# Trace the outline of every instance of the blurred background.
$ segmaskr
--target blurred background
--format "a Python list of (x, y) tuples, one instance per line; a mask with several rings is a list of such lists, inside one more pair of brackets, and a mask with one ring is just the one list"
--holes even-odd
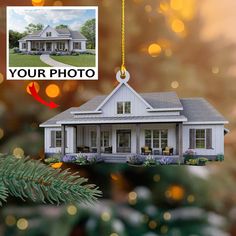
[[(235, 12), (236, 4), (235, 0), (126, 0), (126, 40), (127, 68), (131, 74), (130, 85), (139, 92), (166, 91), (176, 91), (180, 97), (204, 97), (218, 109), (230, 122), (227, 127), (231, 131), (225, 138), (225, 161), (221, 163), (211, 163), (204, 167), (182, 167), (164, 166), (152, 168), (137, 168), (120, 165), (99, 164), (91, 167), (80, 167), (67, 164), (63, 168), (69, 167), (74, 171), (79, 171), (81, 176), (87, 177), (90, 183), (94, 183), (99, 186), (104, 196), (93, 206), (71, 205), (53, 206), (27, 202), (12, 198), (0, 209), (0, 235), (13, 236), (68, 236), (91, 236), (95, 235), (108, 236), (152, 236), (159, 235), (182, 236), (188, 235), (213, 236), (236, 235), (236, 147), (235, 143), (236, 133), (236, 64), (236, 32), (235, 27), (236, 17)], [(13, 153), (19, 156), (28, 155), (37, 159), (43, 158), (43, 132), (37, 125), (71, 106), (78, 106), (96, 95), (109, 93), (116, 85), (115, 72), (119, 69), (121, 56), (120, 49), (120, 33), (121, 1), (101, 0), (31, 0), (2, 0), (0, 6), (0, 153)], [(52, 100), (61, 105), (58, 109), (50, 110), (33, 100), (27, 91), (27, 87), (30, 81), (6, 81), (6, 5), (52, 6), (99, 5), (99, 81), (38, 81), (39, 94), (46, 100)]]

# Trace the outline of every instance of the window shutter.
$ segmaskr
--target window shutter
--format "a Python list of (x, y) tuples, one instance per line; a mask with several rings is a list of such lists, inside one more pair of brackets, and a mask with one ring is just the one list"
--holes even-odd
[(208, 149), (212, 149), (212, 129), (206, 129), (206, 148)]
[(55, 140), (56, 132), (55, 131), (51, 131), (51, 147), (55, 147)]
[(191, 149), (195, 149), (195, 129), (190, 129), (189, 132), (189, 148)]

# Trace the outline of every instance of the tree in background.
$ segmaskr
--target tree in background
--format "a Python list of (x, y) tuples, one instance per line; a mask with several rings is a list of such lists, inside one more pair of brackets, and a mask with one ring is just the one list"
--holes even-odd
[(18, 40), (25, 36), (27, 34), (25, 33), (21, 33), (16, 31), (10, 30), (9, 31), (9, 48), (11, 48), (18, 47), (19, 45), (19, 44)]
[(68, 28), (68, 25), (62, 24), (58, 25), (54, 28), (58, 29), (61, 29)]
[(36, 24), (31, 23), (26, 27), (25, 27), (27, 35), (28, 34), (30, 34), (35, 32), (38, 31), (42, 30), (44, 26), (42, 26), (44, 25), (40, 23)]
[(95, 19), (91, 19), (91, 20), (86, 21), (82, 27), (81, 28), (81, 32), (87, 39), (87, 48), (90, 49), (95, 49), (95, 26), (96, 22), (95, 24)]

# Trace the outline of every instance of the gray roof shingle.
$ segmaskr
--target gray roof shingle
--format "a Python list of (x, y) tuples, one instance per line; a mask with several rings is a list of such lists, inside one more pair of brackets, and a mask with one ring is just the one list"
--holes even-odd
[(77, 39), (82, 40), (80, 39), (86, 40), (86, 37), (82, 35), (79, 31), (74, 31), (70, 30), (71, 35), (72, 39)]
[(225, 122), (226, 120), (211, 104), (204, 99), (202, 98), (182, 98), (180, 100), (183, 106), (183, 111), (180, 113), (186, 117), (187, 117), (189, 123), (190, 122)]
[(56, 33), (63, 34), (70, 34), (70, 32), (68, 28), (62, 28), (58, 29), (54, 29), (58, 32)]
[[(154, 108), (183, 108), (178, 117), (180, 120), (186, 117), (188, 122), (226, 122), (226, 119), (210, 104), (206, 100), (202, 98), (185, 98), (179, 99), (175, 92), (162, 92), (160, 93), (141, 93), (140, 95)], [(73, 114), (71, 114), (71, 111), (94, 111), (104, 100), (107, 96), (97, 96), (85, 103), (79, 107), (73, 107), (57, 115), (45, 122), (39, 126), (44, 126), (57, 125), (57, 122), (68, 120), (67, 121), (71, 121), (76, 120), (80, 123), (98, 122), (102, 121), (107, 123), (114, 119), (114, 123), (121, 121), (127, 120), (127, 122), (134, 120), (141, 119), (149, 119), (158, 121), (158, 117), (154, 115), (149, 117), (141, 116), (143, 117), (138, 116), (110, 117), (104, 117), (94, 116), (94, 113), (90, 116), (85, 116), (81, 115), (80, 118), (74, 118)], [(166, 118), (166, 119), (170, 118), (177, 119), (177, 116), (159, 116), (160, 119)]]
[(154, 93), (140, 93), (140, 94), (154, 109), (163, 108), (182, 108), (182, 105), (176, 93), (174, 92), (156, 92)]

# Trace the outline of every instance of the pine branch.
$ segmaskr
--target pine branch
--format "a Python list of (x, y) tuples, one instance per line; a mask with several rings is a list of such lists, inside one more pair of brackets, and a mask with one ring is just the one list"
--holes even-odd
[(45, 203), (47, 201), (58, 204), (64, 202), (69, 203), (73, 202), (88, 203), (93, 203), (102, 194), (95, 185), (90, 184), (86, 184), (87, 179), (81, 177), (76, 173), (72, 173), (67, 170), (62, 171), (58, 169), (55, 170), (39, 161), (33, 161), (28, 158), (18, 159), (12, 156), (2, 156), (0, 159), (0, 180), (2, 187), (0, 184), (0, 202), (6, 199), (8, 194), (18, 197), (24, 200), (28, 198), (34, 201), (41, 201)]

